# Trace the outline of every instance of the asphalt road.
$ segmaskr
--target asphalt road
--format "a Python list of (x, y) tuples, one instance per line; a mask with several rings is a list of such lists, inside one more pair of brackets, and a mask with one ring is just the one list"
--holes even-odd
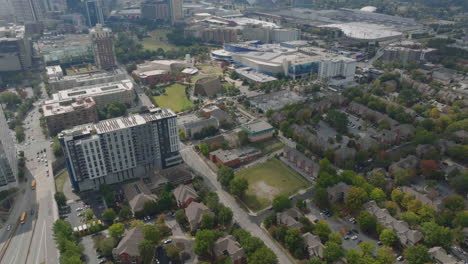
[[(14, 264), (21, 263), (30, 263), (35, 264), (42, 263), (53, 264), (58, 263), (58, 254), (52, 232), (52, 227), (53, 223), (58, 217), (58, 211), (54, 200), (55, 186), (51, 166), (53, 159), (53, 155), (50, 149), (50, 141), (42, 133), (40, 122), (39, 103), (35, 103), (34, 108), (27, 115), (23, 123), (24, 123), (26, 137), (25, 143), (17, 144), (17, 149), (25, 151), (26, 165), (28, 171), (26, 174), (27, 182), (21, 182), (19, 188), (22, 190), (16, 199), (15, 205), (7, 222), (14, 227), (17, 223), (18, 226), (7, 247), (4, 255), (0, 262)], [(24, 210), (28, 213), (25, 225), (18, 224), (20, 215)], [(47, 151), (40, 156), (46, 155), (47, 163), (42, 161), (37, 161), (37, 153), (45, 149)], [(2, 248), (6, 241), (4, 237), (9, 235), (5, 230), (1, 230), (0, 243)], [(37, 185), (35, 191), (31, 190), (31, 184), (32, 178), (36, 179)], [(31, 215), (31, 208), (34, 208), (34, 215)]]
[(232, 209), (233, 213), (233, 219), (244, 229), (250, 232), (254, 236), (256, 236), (266, 243), (264, 244), (268, 247), (277, 255), (280, 264), (286, 264), (293, 263), (287, 255), (283, 251), (270, 237), (267, 233), (251, 220), (249, 215), (240, 207), (232, 196), (223, 189), (216, 179), (216, 175), (197, 154), (193, 151), (192, 147), (181, 144), (182, 149), (181, 154), (185, 162), (206, 179), (211, 187), (214, 188), (219, 197), (220, 201), (226, 206)]

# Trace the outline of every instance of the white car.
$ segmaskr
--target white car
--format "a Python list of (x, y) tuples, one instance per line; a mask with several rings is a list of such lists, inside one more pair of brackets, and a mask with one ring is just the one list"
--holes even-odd
[(403, 256), (399, 256), (395, 259), (398, 261), (402, 261), (403, 260)]
[(7, 229), (7, 231), (10, 231), (11, 230), (11, 226), (12, 225), (8, 224)]
[(76, 209), (77, 213), (78, 212), (83, 210), (83, 208), (79, 207), (77, 208)]
[(355, 240), (359, 237), (355, 235), (350, 238), (353, 240)]
[(165, 244), (167, 244), (172, 243), (172, 239), (168, 239), (163, 242)]

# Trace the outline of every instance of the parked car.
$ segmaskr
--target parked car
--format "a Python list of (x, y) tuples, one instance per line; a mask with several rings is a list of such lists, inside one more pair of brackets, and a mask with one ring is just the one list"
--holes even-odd
[(402, 257), (401, 255), (397, 257), (396, 260), (399, 261), (403, 261), (403, 255)]
[(172, 243), (172, 239), (168, 239), (163, 242), (165, 244), (167, 244)]
[(356, 240), (358, 237), (359, 236), (355, 235), (351, 237), (352, 240)]

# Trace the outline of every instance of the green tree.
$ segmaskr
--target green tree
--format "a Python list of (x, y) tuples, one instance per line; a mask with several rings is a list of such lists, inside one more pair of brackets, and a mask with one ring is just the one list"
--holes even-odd
[(221, 184), (222, 185), (226, 187), (229, 186), (230, 182), (233, 180), (234, 176), (234, 171), (231, 167), (225, 166), (221, 166), (217, 173), (217, 178), (218, 180)]
[(450, 180), (450, 186), (455, 189), (458, 193), (465, 194), (468, 192), (468, 172), (465, 172), (465, 173), (457, 175)]
[(64, 193), (62, 192), (56, 192), (54, 195), (54, 197), (57, 203), (58, 207), (66, 206), (67, 199)]
[(374, 188), (371, 192), (370, 194), (370, 198), (371, 200), (375, 200), (377, 202), (382, 202), (386, 200), (386, 195), (382, 189), (378, 188)]
[(387, 246), (392, 246), (396, 243), (398, 238), (395, 232), (395, 231), (388, 229), (383, 229), (379, 236), (380, 242), (381, 240), (383, 244)]
[(124, 221), (131, 219), (132, 215), (133, 215), (131, 210), (128, 206), (124, 206), (120, 209), (119, 214), (119, 218)]
[(378, 188), (384, 189), (386, 185), (386, 181), (385, 177), (383, 173), (378, 172), (373, 174), (372, 174), (369, 180), (369, 183)]
[(455, 226), (468, 227), (468, 211), (461, 211), (457, 213), (453, 221), (453, 225)]
[(433, 222), (426, 222), (421, 225), (421, 232), (423, 233), (424, 237), (424, 243), (430, 247), (439, 246), (441, 246), (445, 248), (449, 248), (452, 242), (452, 235), (451, 231), (448, 227), (444, 227), (437, 224)]
[(400, 214), (400, 218), (404, 221), (408, 223), (410, 226), (414, 226), (418, 224), (419, 223), (421, 219), (420, 218), (416, 213), (409, 211), (408, 211)]
[(148, 240), (145, 239), (138, 244), (138, 248), (142, 259), (142, 263), (147, 264), (151, 263), (152, 258), (153, 258), (155, 247), (156, 246), (152, 241)]
[(464, 199), (462, 196), (458, 195), (453, 195), (444, 199), (443, 202), (444, 207), (454, 212), (460, 211), (464, 209), (465, 206)]
[(430, 258), (428, 253), (428, 249), (426, 246), (422, 245), (415, 245), (404, 250), (404, 256), (408, 262), (410, 264), (424, 264), (430, 262)]
[(300, 198), (299, 197), (296, 201), (296, 207), (303, 212), (305, 212), (307, 208), (306, 201)]
[(368, 233), (372, 233), (376, 232), (377, 222), (377, 218), (373, 215), (366, 211), (361, 211), (361, 212), (357, 218), (357, 222), (360, 228), (364, 231)]
[(332, 242), (327, 242), (326, 244), (325, 242), (325, 247), (323, 251), (323, 255), (325, 260), (329, 263), (334, 263), (339, 259), (344, 256), (344, 254), (343, 250), (340, 245)]
[(314, 203), (320, 208), (328, 208), (330, 205), (328, 193), (326, 189), (321, 187), (316, 187), (314, 191), (313, 198)]
[(261, 247), (252, 254), (251, 255), (247, 257), (248, 261), (249, 264), (277, 264), (278, 260), (276, 256), (272, 250), (266, 247)]
[(345, 204), (348, 209), (352, 211), (355, 211), (361, 208), (364, 203), (368, 200), (368, 196), (366, 192), (363, 188), (353, 186), (350, 190), (348, 196), (346, 197)]
[(391, 248), (384, 246), (386, 247), (382, 247), (377, 250), (377, 258), (376, 256), (377, 262), (379, 264), (393, 264), (395, 261), (395, 257), (393, 252)]
[(207, 144), (205, 143), (201, 143), (200, 145), (199, 143), (199, 148), (201, 153), (205, 156), (208, 156), (210, 152), (210, 150)]
[(102, 215), (103, 219), (108, 222), (113, 222), (117, 216), (115, 212), (112, 208), (109, 208), (105, 210), (104, 211)]
[(110, 236), (116, 239), (116, 240), (120, 239), (120, 238), (123, 234), (125, 230), (125, 228), (123, 224), (121, 223), (115, 223), (108, 228)]
[(232, 210), (228, 207), (222, 206), (219, 210), (216, 215), (217, 221), (217, 223), (224, 226), (228, 225), (232, 222), (233, 214)]
[(99, 239), (95, 240), (95, 247), (102, 253), (100, 254), (107, 257), (111, 257), (112, 255), (112, 250), (116, 245), (116, 241), (115, 239), (111, 237), (105, 238), (102, 235)]
[(250, 236), (243, 239), (241, 241), (241, 245), (245, 252), (248, 256), (252, 254), (259, 249), (265, 246), (263, 242), (263, 241), (256, 237)]
[(331, 233), (328, 238), (328, 241), (341, 245), (342, 245), (342, 238), (340, 234), (338, 233)]
[(175, 218), (178, 224), (184, 227), (186, 227), (188, 225), (188, 221), (186, 217), (185, 213), (183, 209), (180, 209), (176, 211), (176, 213)]
[(280, 212), (292, 207), (291, 202), (287, 196), (283, 195), (278, 195), (273, 199), (272, 203), (272, 207), (276, 212)]
[(363, 242), (359, 243), (359, 246), (361, 250), (363, 255), (366, 256), (373, 256), (373, 253), (375, 248), (375, 244), (373, 242), (367, 241), (369, 242)]
[(214, 221), (214, 217), (212, 215), (208, 214), (203, 214), (200, 223), (200, 229), (210, 229), (214, 228), (215, 224)]
[(330, 228), (325, 220), (319, 220), (316, 224), (315, 226), (314, 233), (315, 234), (319, 236), (322, 242), (326, 242), (328, 238), (331, 233), (331, 229)]
[(214, 230), (200, 230), (196, 232), (195, 240), (194, 251), (197, 255), (202, 256), (208, 257), (212, 255), (212, 251), (214, 244), (216, 240), (219, 236), (218, 232)]
[(300, 230), (295, 228), (292, 228), (287, 230), (285, 238), (285, 242), (286, 248), (287, 248), (292, 252), (297, 249), (299, 248), (303, 248), (304, 244), (304, 241), (302, 236)]
[(391, 197), (392, 201), (396, 202), (397, 204), (401, 204), (402, 200), (404, 196), (404, 194), (398, 189), (394, 189), (391, 194)]
[(238, 177), (236, 177), (232, 180), (231, 181), (229, 187), (230, 193), (240, 198), (243, 198), (248, 188), (248, 181), (244, 178)]
[(144, 225), (142, 230), (144, 235), (144, 239), (148, 241), (151, 241), (154, 245), (158, 244), (161, 240), (162, 239), (162, 235), (161, 233), (155, 225), (147, 224), (148, 225)]
[(94, 213), (92, 209), (86, 209), (83, 213), (84, 216), (87, 221), (88, 221), (94, 218)]

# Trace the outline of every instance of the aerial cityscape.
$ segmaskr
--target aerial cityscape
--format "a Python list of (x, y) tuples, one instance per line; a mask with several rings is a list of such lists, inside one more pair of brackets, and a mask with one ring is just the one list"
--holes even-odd
[(462, 0), (93, 0), (0, 0), (0, 264), (383, 264), (468, 264), (468, 1)]

